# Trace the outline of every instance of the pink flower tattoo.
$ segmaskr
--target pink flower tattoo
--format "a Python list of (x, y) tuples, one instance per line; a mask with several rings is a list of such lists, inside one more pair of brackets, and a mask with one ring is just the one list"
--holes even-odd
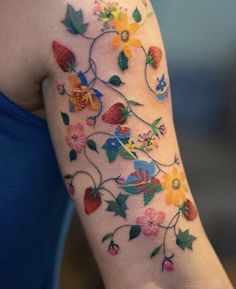
[(144, 215), (137, 218), (136, 221), (137, 224), (141, 225), (142, 231), (142, 233), (146, 236), (157, 236), (159, 232), (160, 228), (159, 229), (159, 224), (162, 224), (165, 218), (165, 213), (160, 211), (158, 212), (156, 212), (153, 208), (149, 208), (145, 210)]
[(87, 141), (87, 138), (84, 132), (84, 128), (82, 124), (78, 123), (75, 125), (68, 125), (67, 128), (67, 132), (66, 141), (69, 146), (77, 152), (80, 153), (85, 146)]

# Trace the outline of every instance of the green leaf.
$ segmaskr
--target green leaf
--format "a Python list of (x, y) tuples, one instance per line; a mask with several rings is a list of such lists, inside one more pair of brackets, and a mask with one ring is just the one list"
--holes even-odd
[(126, 219), (126, 211), (128, 208), (126, 204), (126, 202), (129, 196), (124, 194), (119, 194), (119, 196), (113, 201), (105, 201), (108, 203), (108, 207), (107, 207), (106, 211), (113, 212), (114, 212), (114, 216), (120, 216), (125, 219)]
[(140, 103), (132, 100), (128, 100), (128, 104), (132, 106), (142, 106), (144, 105)]
[(67, 114), (63, 112), (61, 112), (61, 114), (63, 121), (66, 126), (69, 125), (69, 121), (70, 122), (68, 114)]
[(110, 163), (116, 160), (116, 159), (118, 155), (118, 150), (116, 151), (117, 150), (112, 150), (110, 149), (108, 143), (107, 145), (107, 141), (102, 147), (102, 150), (103, 148), (106, 152), (106, 154), (108, 158), (109, 163)]
[(73, 175), (65, 175), (64, 178), (67, 179), (72, 179), (73, 177)]
[(95, 141), (91, 140), (88, 140), (87, 142), (87, 146), (92, 150), (98, 153), (99, 153), (97, 149), (97, 145)]
[(152, 258), (157, 255), (162, 247), (163, 244), (160, 245), (157, 246), (157, 248), (156, 246), (152, 252), (150, 257)]
[(149, 192), (145, 192), (144, 195), (144, 204), (145, 206), (149, 204), (157, 193), (162, 192), (163, 190), (160, 184), (157, 189), (156, 189), (154, 194), (149, 194)]
[(119, 54), (118, 59), (118, 64), (121, 70), (123, 71), (127, 69), (128, 69), (128, 59), (125, 55), (123, 51), (122, 50)]
[(133, 225), (130, 230), (129, 239), (130, 240), (137, 238), (140, 234), (141, 232), (141, 226), (139, 225)]
[(119, 86), (123, 83), (120, 78), (119, 76), (115, 75), (113, 76), (109, 79), (109, 83), (113, 85), (118, 87)]
[(162, 119), (163, 118), (159, 118), (155, 120), (154, 121), (151, 125), (153, 126), (151, 127), (155, 127), (159, 124)]
[(132, 154), (132, 153), (128, 151), (123, 147), (121, 147), (121, 148), (118, 153), (118, 154), (124, 158), (124, 159), (129, 160), (133, 160), (137, 158)]
[(102, 243), (109, 239), (113, 236), (113, 233), (109, 233), (105, 235), (102, 240)]
[(133, 12), (133, 16), (132, 14), (134, 20), (138, 23), (141, 22), (142, 18), (140, 11), (139, 11), (137, 7)]
[(77, 157), (77, 152), (75, 150), (71, 150), (69, 154), (71, 162), (72, 161), (74, 161)]
[(190, 250), (192, 250), (192, 245), (193, 241), (197, 239), (195, 236), (189, 234), (189, 230), (183, 231), (182, 232), (180, 228), (179, 231), (177, 235), (176, 243), (181, 249), (185, 250), (186, 248)]
[(63, 23), (67, 28), (70, 33), (75, 34), (82, 34), (86, 31), (88, 27), (88, 23), (84, 23), (83, 14), (82, 10), (76, 11), (72, 6), (68, 4), (67, 7), (67, 11), (65, 21), (64, 19)]

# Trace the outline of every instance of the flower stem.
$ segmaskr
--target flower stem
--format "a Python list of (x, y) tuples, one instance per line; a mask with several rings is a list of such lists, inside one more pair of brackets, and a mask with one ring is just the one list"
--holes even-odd
[(147, 86), (152, 93), (156, 95), (156, 93), (152, 88), (148, 80), (147, 72), (148, 62), (147, 64), (146, 60), (148, 56), (148, 55), (144, 47), (142, 45), (141, 47), (145, 55), (145, 69), (144, 71), (145, 79)]
[(88, 162), (95, 168), (99, 175), (100, 180), (99, 181), (100, 184), (102, 181), (102, 174), (100, 170), (96, 164), (92, 162), (88, 156), (86, 149), (86, 147), (84, 147), (84, 154)]
[(95, 180), (91, 174), (86, 171), (78, 171), (74, 173), (72, 179), (71, 180), (71, 184), (73, 184), (73, 182), (76, 176), (80, 174), (85, 174), (89, 176), (92, 180), (95, 188), (96, 188), (96, 184)]
[(99, 189), (108, 193), (116, 200), (116, 196), (108, 189), (103, 187), (98, 186), (101, 188)]
[(131, 227), (134, 225), (130, 224), (125, 224), (127, 225), (122, 225), (118, 227), (113, 231), (112, 236), (112, 240), (113, 240), (116, 233), (121, 229), (125, 227)]
[[(163, 238), (163, 251), (164, 259), (168, 258), (167, 257), (166, 252), (166, 237), (169, 230), (173, 228), (175, 232), (175, 230), (176, 226), (179, 220), (180, 214), (180, 210), (178, 210), (178, 211), (171, 220), (165, 229), (164, 237)], [(176, 220), (174, 224), (172, 226), (172, 223), (175, 219), (176, 217)]]

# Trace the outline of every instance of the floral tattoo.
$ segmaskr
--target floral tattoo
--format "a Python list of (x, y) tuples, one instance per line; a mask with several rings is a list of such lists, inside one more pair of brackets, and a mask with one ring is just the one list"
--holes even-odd
[[(89, 170), (79, 170), (65, 176), (68, 183), (69, 192), (72, 197), (76, 195), (75, 180), (78, 176), (85, 175), (90, 178), (91, 183), (84, 193), (84, 211), (88, 216), (96, 212), (104, 203), (108, 213), (120, 218), (127, 219), (128, 210), (127, 201), (134, 196), (142, 196), (144, 208), (143, 216), (137, 216), (132, 224), (123, 224), (103, 236), (102, 243), (108, 243), (107, 251), (114, 256), (120, 252), (121, 248), (116, 239), (118, 232), (125, 228), (129, 228), (129, 242), (143, 235), (147, 237), (154, 236), (158, 240), (156, 246), (149, 254), (152, 259), (162, 251), (163, 255), (161, 269), (169, 272), (174, 270), (174, 253), (168, 253), (167, 242), (168, 233), (172, 231), (176, 238), (176, 246), (183, 250), (187, 249), (192, 250), (193, 242), (196, 238), (187, 230), (177, 229), (181, 216), (188, 221), (193, 221), (199, 216), (193, 203), (187, 198), (188, 188), (184, 173), (179, 166), (178, 155), (174, 155), (172, 163), (164, 163), (152, 157), (151, 152), (159, 148), (159, 142), (167, 133), (167, 129), (160, 116), (149, 122), (136, 112), (136, 107), (142, 107), (143, 105), (120, 91), (119, 87), (125, 85), (124, 79), (117, 75), (111, 75), (109, 79), (103, 79), (98, 73), (97, 64), (92, 56), (98, 40), (109, 34), (111, 38), (111, 49), (117, 51), (117, 65), (122, 72), (129, 69), (130, 59), (134, 57), (136, 49), (142, 49), (144, 57), (144, 78), (148, 89), (160, 103), (167, 100), (170, 94), (169, 81), (165, 73), (160, 71), (160, 66), (163, 56), (161, 48), (153, 45), (147, 49), (142, 44), (141, 40), (136, 37), (136, 32), (142, 28), (152, 13), (148, 11), (148, 5), (145, 0), (141, 0), (147, 13), (143, 16), (137, 7), (132, 13), (132, 21), (129, 21), (129, 15), (128, 10), (120, 6), (118, 2), (110, 1), (96, 0), (94, 4), (94, 15), (101, 24), (101, 32), (93, 38), (86, 34), (89, 24), (84, 21), (83, 11), (74, 9), (71, 5), (67, 6), (66, 16), (63, 23), (69, 33), (90, 40), (88, 63), (88, 68), (84, 71), (78, 70), (75, 53), (57, 41), (53, 41), (52, 48), (55, 59), (62, 71), (68, 74), (69, 88), (63, 83), (57, 83), (57, 90), (59, 94), (68, 98), (68, 112), (61, 112), (62, 120), (66, 128), (66, 136), (65, 141), (70, 149), (68, 153), (70, 162), (76, 162), (79, 154), (83, 154), (88, 162), (96, 171), (99, 177), (98, 181)], [(107, 162), (111, 165), (118, 158), (131, 162), (133, 169), (127, 176), (120, 175), (105, 179), (99, 166), (92, 159), (91, 154), (97, 154), (105, 152)], [(150, 206), (155, 196), (164, 193), (166, 204), (177, 208), (176, 213), (168, 221), (165, 212), (156, 210)], [(106, 96), (96, 87), (99, 83), (120, 96), (120, 101), (116, 102), (105, 111), (103, 109), (103, 100)], [(131, 116), (147, 128), (139, 133), (136, 138), (127, 123)], [(95, 128), (98, 119), (103, 122), (114, 127), (113, 132), (99, 131), (88, 133), (89, 128)], [(88, 112), (85, 121), (87, 128), (81, 122), (71, 123), (70, 114), (79, 113), (83, 110)], [(157, 72), (156, 81), (156, 86), (152, 87), (149, 80), (148, 69), (152, 69)], [(108, 185), (113, 183), (121, 193), (115, 195)], [(100, 136), (102, 143), (96, 141), (96, 136)], [(142, 160), (143, 155), (150, 160)]]

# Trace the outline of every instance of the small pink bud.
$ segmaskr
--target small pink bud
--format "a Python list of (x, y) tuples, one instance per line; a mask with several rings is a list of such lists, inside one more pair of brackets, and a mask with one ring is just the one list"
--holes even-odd
[(72, 183), (71, 185), (70, 183), (69, 188), (69, 193), (73, 196), (75, 193), (75, 188)]
[(168, 260), (167, 259), (164, 263), (164, 269), (169, 272), (172, 272), (174, 269), (174, 263), (172, 261)]
[(126, 183), (126, 179), (124, 177), (120, 176), (117, 180), (117, 183), (120, 185), (124, 185)]
[(111, 255), (113, 255), (114, 256), (118, 254), (120, 249), (119, 250), (119, 246), (117, 244), (113, 243), (113, 242), (112, 240), (109, 246), (108, 251)]
[(95, 119), (91, 118), (87, 118), (86, 121), (86, 122), (89, 127), (93, 127), (95, 124)]
[(64, 84), (57, 84), (57, 89), (60, 95), (64, 95), (65, 93), (65, 88)]

